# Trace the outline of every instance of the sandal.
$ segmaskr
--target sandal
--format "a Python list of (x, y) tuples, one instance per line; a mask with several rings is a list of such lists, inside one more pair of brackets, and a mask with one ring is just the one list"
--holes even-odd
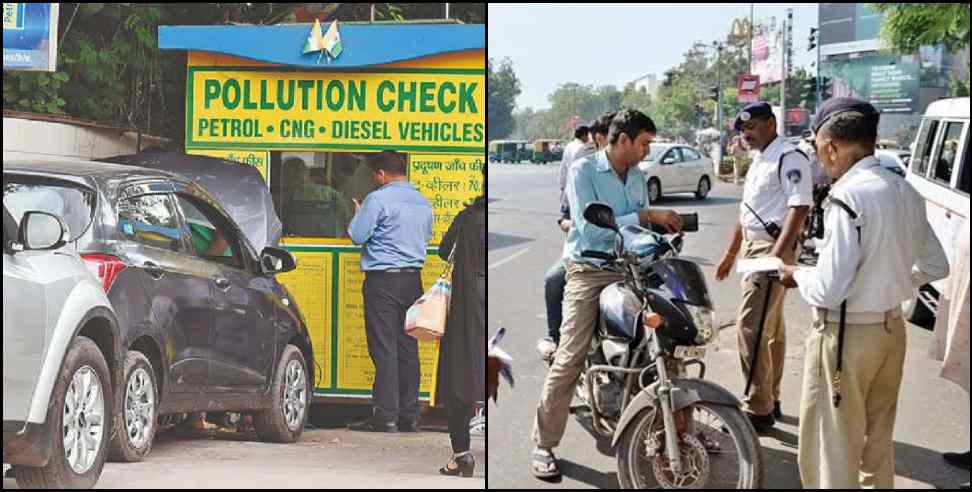
[(547, 450), (535, 449), (532, 455), (533, 461), (531, 467), (532, 474), (538, 479), (549, 480), (558, 478), (562, 475), (557, 464), (556, 459), (552, 452)]

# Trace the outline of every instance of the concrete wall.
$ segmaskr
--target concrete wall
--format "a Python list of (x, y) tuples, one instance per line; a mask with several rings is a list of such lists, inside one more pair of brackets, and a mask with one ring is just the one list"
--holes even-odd
[[(43, 121), (9, 117), (3, 117), (3, 144), (2, 155), (4, 160), (23, 159), (67, 160), (88, 160), (135, 153), (137, 149), (137, 134), (116, 129), (87, 126), (80, 124)], [(142, 149), (152, 145), (163, 144), (167, 140), (143, 135), (141, 145)]]

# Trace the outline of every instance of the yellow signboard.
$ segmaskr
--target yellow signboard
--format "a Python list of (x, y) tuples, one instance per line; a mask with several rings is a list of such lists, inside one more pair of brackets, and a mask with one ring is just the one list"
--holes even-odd
[(279, 281), (285, 285), (305, 318), (313, 346), (316, 369), (321, 371), (317, 376), (317, 387), (330, 387), (332, 378), (331, 368), (332, 336), (332, 323), (331, 308), (333, 300), (333, 282), (329, 281), (333, 274), (333, 253), (293, 251), (300, 269), (278, 276)]
[(187, 148), (265, 148), (384, 150), (468, 153), (482, 152), (485, 146), (485, 76), (481, 69), (376, 69), (372, 72), (304, 72), (247, 67), (188, 67)]
[(263, 176), (266, 182), (270, 183), (269, 170), (269, 152), (265, 151), (233, 150), (189, 149), (186, 154), (195, 155), (200, 155), (232, 161), (251, 166), (256, 167)]
[[(340, 254), (340, 268), (338, 296), (338, 324), (340, 328), (337, 343), (337, 387), (346, 391), (362, 391), (370, 393), (374, 382), (375, 370), (368, 352), (365, 324), (363, 293), (364, 275), (360, 270), (361, 255), (356, 253)], [(436, 373), (438, 353), (438, 343), (420, 343), (421, 379), (420, 392), (431, 394)], [(430, 257), (423, 274), (423, 287), (427, 289), (444, 269), (444, 262)]]
[(483, 193), (482, 182), (482, 170), (485, 163), (481, 156), (459, 155), (429, 155), (411, 154), (409, 179), (430, 202), (434, 210), (433, 237), (430, 243), (438, 245), (458, 214), (474, 199)]

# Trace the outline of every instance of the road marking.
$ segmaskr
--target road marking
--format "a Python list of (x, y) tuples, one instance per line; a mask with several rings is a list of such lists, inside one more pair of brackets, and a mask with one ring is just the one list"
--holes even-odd
[(529, 247), (513, 255), (502, 260), (496, 262), (488, 266), (488, 270), (492, 270), (509, 262), (529, 252)]

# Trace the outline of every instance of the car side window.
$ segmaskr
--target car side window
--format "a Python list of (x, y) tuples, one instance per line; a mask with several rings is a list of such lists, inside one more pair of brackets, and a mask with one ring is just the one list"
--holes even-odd
[(176, 198), (185, 216), (187, 233), (191, 239), (192, 249), (191, 253), (200, 258), (210, 261), (214, 261), (238, 269), (243, 269), (244, 265), (240, 247), (239, 239), (221, 214), (211, 207), (201, 201), (179, 193)]
[(182, 234), (180, 228), (177, 211), (170, 195), (164, 194), (154, 194), (137, 196), (123, 199), (118, 204), (118, 226), (123, 237), (138, 243), (168, 251), (179, 252), (183, 251)]
[(963, 128), (963, 123), (959, 122), (950, 122), (946, 124), (945, 130), (942, 135), (942, 140), (938, 146), (938, 153), (932, 175), (932, 178), (937, 182), (947, 187), (951, 185), (951, 181), (954, 167), (959, 157), (958, 150)]
[(938, 132), (939, 120), (928, 119), (923, 122), (916, 143), (915, 153), (912, 159), (912, 164), (911, 168), (914, 173), (925, 178), (928, 169), (934, 144), (934, 140)]
[(688, 148), (682, 148), (683, 158), (684, 156), (685, 161), (696, 161), (701, 159), (701, 157), (695, 150)]
[(663, 160), (670, 158), (674, 160), (673, 164), (682, 163), (682, 154), (680, 148), (674, 148), (668, 152)]

